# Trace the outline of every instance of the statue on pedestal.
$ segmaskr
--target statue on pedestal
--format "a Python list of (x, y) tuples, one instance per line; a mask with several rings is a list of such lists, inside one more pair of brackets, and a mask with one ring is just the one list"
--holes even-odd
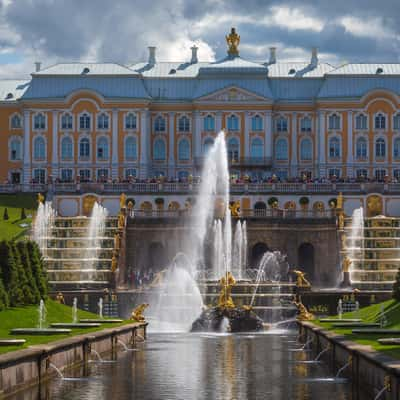
[(303, 321), (311, 320), (315, 319), (314, 315), (307, 310), (307, 309), (302, 302), (300, 298), (299, 297), (299, 301), (294, 300), (293, 303), (297, 308), (299, 313), (297, 317), (298, 320)]
[(138, 306), (132, 311), (130, 319), (133, 320), (135, 320), (139, 322), (145, 322), (145, 318), (143, 314), (144, 310), (150, 305), (148, 303), (144, 303)]
[(227, 272), (225, 276), (220, 279), (220, 285), (221, 289), (218, 302), (218, 306), (220, 309), (233, 308), (235, 307), (231, 295), (232, 288), (236, 283), (236, 281), (231, 273), (232, 272)]
[(241, 36), (236, 33), (236, 29), (232, 26), (230, 34), (226, 36), (226, 40), (228, 47), (228, 55), (231, 56), (239, 56), (239, 52), (238, 48), (240, 41), (240, 37)]
[(126, 196), (123, 192), (120, 196), (120, 209), (122, 209), (126, 208)]
[(296, 286), (302, 288), (309, 288), (311, 287), (311, 283), (305, 278), (305, 273), (299, 270), (293, 270), (294, 274), (296, 274)]

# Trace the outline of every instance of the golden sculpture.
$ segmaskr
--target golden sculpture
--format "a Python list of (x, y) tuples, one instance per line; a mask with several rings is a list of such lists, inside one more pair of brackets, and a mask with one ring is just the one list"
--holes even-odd
[(239, 56), (239, 52), (238, 48), (240, 41), (240, 36), (236, 33), (236, 29), (232, 26), (230, 34), (226, 36), (226, 40), (228, 47), (228, 55), (231, 56)]
[(225, 276), (221, 278), (219, 282), (221, 289), (218, 302), (218, 306), (220, 309), (233, 308), (235, 307), (231, 295), (232, 288), (236, 283), (236, 282), (233, 276), (230, 272), (227, 272)]
[(339, 230), (343, 230), (344, 228), (344, 213), (341, 211), (340, 210), (338, 217), (338, 226)]
[(63, 295), (62, 292), (58, 292), (56, 296), (56, 301), (61, 304), (65, 304), (65, 300)]
[(126, 196), (123, 192), (120, 196), (120, 209), (122, 209), (126, 208)]
[(120, 241), (120, 236), (117, 232), (114, 236), (114, 247), (116, 250), (120, 249), (120, 245), (121, 239)]
[(86, 216), (90, 216), (95, 202), (98, 200), (97, 197), (97, 196), (92, 195), (88, 195), (84, 197), (83, 202), (83, 214)]
[(367, 209), (368, 217), (373, 217), (378, 215), (382, 215), (383, 209), (382, 197), (377, 195), (372, 195), (367, 198)]
[(128, 210), (132, 211), (131, 210), (133, 209), (134, 205), (132, 201), (131, 200), (129, 201), (128, 202), (127, 206)]
[(343, 196), (341, 192), (340, 192), (337, 199), (337, 203), (336, 207), (338, 210), (342, 210), (343, 208)]
[(150, 305), (146, 303), (144, 303), (138, 306), (132, 311), (130, 319), (133, 320), (135, 320), (139, 322), (145, 322), (145, 318), (143, 314), (144, 310)]
[(113, 254), (111, 262), (111, 271), (114, 272), (118, 269), (118, 262), (117, 258), (115, 254)]
[(231, 212), (231, 216), (235, 217), (239, 217), (240, 215), (240, 201), (236, 201), (229, 205), (229, 208)]
[(348, 246), (346, 246), (346, 241), (347, 239), (345, 234), (342, 234), (341, 238), (342, 248), (343, 249), (344, 249)]
[(125, 226), (125, 215), (124, 217), (123, 213), (119, 213), (118, 218), (118, 228), (123, 229)]
[(311, 283), (305, 278), (305, 273), (299, 270), (293, 270), (293, 271), (296, 275), (296, 286), (299, 287), (307, 288), (311, 287)]
[(351, 259), (347, 256), (345, 256), (343, 260), (342, 267), (342, 271), (347, 273), (348, 272), (349, 272), (350, 267), (352, 263)]
[(38, 205), (41, 205), (39, 204), (44, 203), (45, 199), (45, 197), (40, 193), (38, 193), (37, 197)]
[(293, 303), (297, 308), (299, 313), (297, 317), (298, 320), (303, 321), (307, 321), (315, 319), (314, 315), (307, 310), (307, 309), (302, 302), (300, 298), (299, 297), (299, 301), (295, 301), (294, 299)]

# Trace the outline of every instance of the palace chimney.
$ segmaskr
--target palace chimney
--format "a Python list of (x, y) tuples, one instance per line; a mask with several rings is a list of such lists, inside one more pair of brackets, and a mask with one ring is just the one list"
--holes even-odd
[(276, 47), (271, 47), (269, 48), (270, 52), (269, 64), (275, 64), (277, 60), (276, 59)]
[(33, 63), (35, 64), (35, 72), (39, 72), (41, 69), (41, 62), (37, 62)]
[(318, 49), (317, 47), (313, 47), (312, 49), (312, 53), (311, 62), (310, 61), (311, 66), (316, 67), (317, 67), (318, 63)]
[(198, 47), (195, 45), (191, 47), (191, 53), (192, 51), (191, 58), (191, 64), (199, 63), (198, 62), (198, 57), (197, 55)]
[(149, 55), (148, 64), (153, 65), (156, 63), (156, 47), (154, 46), (150, 46), (148, 47), (149, 51)]

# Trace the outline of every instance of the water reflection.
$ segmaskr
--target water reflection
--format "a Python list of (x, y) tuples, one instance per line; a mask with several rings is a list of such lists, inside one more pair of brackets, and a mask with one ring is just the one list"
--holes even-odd
[[(182, 334), (178, 335), (152, 334), (146, 343), (142, 343), (140, 351), (120, 353), (118, 362), (114, 364), (89, 364), (90, 379), (86, 381), (61, 381), (57, 379), (42, 387), (40, 395), (37, 388), (12, 397), (12, 400), (35, 400), (39, 399), (66, 400), (100, 400), (104, 399), (121, 400), (137, 399), (144, 400), (166, 399), (171, 400), (183, 399), (214, 400), (246, 400), (250, 399), (297, 400), (315, 399), (334, 400), (351, 400), (351, 388), (349, 383), (338, 383), (314, 379), (314, 378), (333, 377), (324, 364), (311, 364), (295, 362), (307, 360), (309, 353), (289, 352), (291, 336), (258, 334), (254, 335), (222, 335)], [(78, 376), (82, 371), (67, 371), (65, 376)]]

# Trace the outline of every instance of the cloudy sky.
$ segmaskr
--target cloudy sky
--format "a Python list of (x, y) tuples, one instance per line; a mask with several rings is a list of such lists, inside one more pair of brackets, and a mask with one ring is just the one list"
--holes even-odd
[(319, 48), (321, 59), (336, 65), (348, 62), (400, 62), (400, 26), (398, 22), (400, 0), (208, 0), (0, 0), (0, 77), (26, 77), (33, 69), (33, 61), (41, 61), (44, 66), (61, 61), (114, 61), (122, 63), (131, 63), (147, 59), (147, 45), (157, 45), (157, 60), (189, 60), (192, 43), (198, 44), (200, 60), (211, 60), (223, 57), (226, 53), (225, 35), (231, 26), (235, 26), (241, 36), (241, 56), (252, 60), (267, 61), (269, 46), (276, 46), (279, 60), (309, 60), (311, 47), (315, 46)]

